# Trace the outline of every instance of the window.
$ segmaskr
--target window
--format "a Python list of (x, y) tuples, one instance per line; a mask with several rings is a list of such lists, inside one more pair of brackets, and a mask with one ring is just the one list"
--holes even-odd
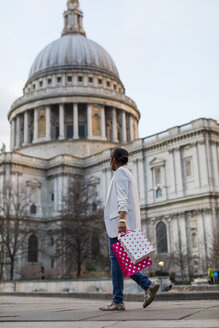
[(67, 76), (67, 82), (72, 82), (72, 76)]
[(157, 248), (157, 252), (160, 253), (166, 253), (168, 252), (167, 243), (167, 239), (166, 224), (162, 222), (161, 222), (157, 224), (156, 230)]
[(57, 82), (60, 83), (62, 82), (62, 78), (61, 77), (57, 77)]
[(93, 136), (101, 136), (101, 117), (99, 113), (97, 111), (92, 117), (92, 132)]
[(36, 85), (34, 83), (33, 85), (33, 89), (35, 90), (36, 89)]
[(59, 137), (59, 126), (56, 126), (56, 139), (60, 138)]
[(38, 262), (38, 239), (35, 235), (31, 235), (28, 240), (28, 262)]
[(159, 167), (160, 168), (155, 168), (155, 183), (156, 185), (160, 185), (161, 183), (161, 168)]
[(41, 109), (40, 111), (39, 109), (38, 118), (38, 138), (44, 138), (46, 135), (46, 111), (45, 109)]
[(84, 139), (85, 137), (85, 126), (83, 125), (79, 125), (79, 132), (78, 130), (79, 134), (79, 138), (81, 139)]
[(192, 176), (192, 162), (191, 158), (189, 159), (185, 159), (184, 163), (185, 169), (185, 177), (187, 178)]
[(72, 139), (73, 137), (73, 126), (71, 125), (67, 125), (67, 139)]
[(157, 188), (156, 193), (156, 198), (162, 198), (162, 189), (161, 188)]
[(197, 235), (194, 231), (192, 234), (192, 248), (197, 248)]
[(50, 78), (49, 79), (48, 77), (47, 82), (49, 86), (52, 82), (52, 79)]
[(79, 24), (80, 26), (80, 15), (77, 15), (78, 26)]
[(78, 76), (78, 82), (83, 82), (83, 76)]
[(44, 86), (43, 85), (43, 81), (40, 81), (39, 84), (40, 87)]
[(54, 237), (51, 237), (51, 246), (54, 246)]
[(89, 79), (88, 77), (89, 83), (93, 83), (93, 77), (89, 77)]
[(102, 79), (98, 79), (98, 84), (102, 85)]
[(107, 82), (107, 87), (110, 87), (111, 85), (111, 84), (108, 80)]
[(54, 193), (52, 193), (51, 196), (51, 201), (54, 202)]
[(37, 213), (37, 209), (35, 204), (32, 204), (30, 208), (30, 213), (32, 214), (36, 214)]
[(114, 84), (114, 90), (118, 89), (117, 88), (116, 84)]
[(54, 259), (52, 259), (51, 262), (51, 268), (54, 268)]

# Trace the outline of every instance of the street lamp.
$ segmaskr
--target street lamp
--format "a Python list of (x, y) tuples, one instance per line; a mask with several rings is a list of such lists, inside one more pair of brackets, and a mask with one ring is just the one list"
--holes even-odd
[(160, 261), (159, 264), (159, 265), (162, 269), (164, 265), (164, 261)]
[(161, 261), (160, 260), (159, 265), (161, 268), (161, 272), (163, 272), (163, 268), (165, 263), (163, 262), (165, 261)]

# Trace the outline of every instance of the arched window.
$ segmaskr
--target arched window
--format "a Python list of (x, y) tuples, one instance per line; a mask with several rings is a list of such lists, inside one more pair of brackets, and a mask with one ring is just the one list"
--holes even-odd
[(166, 253), (168, 252), (167, 241), (167, 236), (166, 227), (165, 223), (161, 222), (157, 224), (156, 230), (157, 248), (157, 252), (160, 253)]
[(37, 212), (36, 205), (34, 204), (32, 204), (30, 208), (31, 215), (32, 214), (36, 214)]
[(197, 248), (197, 235), (194, 231), (192, 234), (192, 248)]
[(156, 198), (162, 198), (162, 189), (160, 187), (156, 189)]
[(38, 262), (38, 239), (35, 235), (31, 235), (28, 240), (28, 262)]

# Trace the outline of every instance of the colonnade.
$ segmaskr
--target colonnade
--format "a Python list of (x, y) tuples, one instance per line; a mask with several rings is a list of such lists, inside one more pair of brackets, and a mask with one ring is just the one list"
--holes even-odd
[[(44, 106), (46, 107), (35, 108), (18, 115), (11, 120), (11, 149), (19, 148), (20, 147), (45, 141), (49, 141), (53, 140), (52, 135), (52, 125), (51, 121), (52, 115), (52, 106)], [(110, 140), (107, 138), (106, 111), (104, 106), (98, 105), (99, 109), (101, 130), (101, 135), (97, 136), (93, 135), (92, 122), (92, 108), (93, 104), (87, 104), (86, 131), (85, 139), (92, 140), (101, 140), (105, 141), (126, 143), (136, 138), (138, 129), (137, 126), (137, 120), (129, 114), (122, 110), (115, 108), (110, 109), (111, 113), (111, 122), (112, 130)], [(59, 134), (58, 139), (61, 140), (67, 139), (65, 132), (65, 104), (59, 104), (58, 116)], [(79, 139), (79, 113), (78, 104), (74, 103), (72, 106), (72, 116), (73, 138), (75, 140)], [(39, 137), (39, 111), (45, 108), (45, 137)], [(118, 113), (121, 113), (121, 138), (118, 138)], [(30, 115), (33, 114), (33, 124), (31, 128), (32, 137), (30, 141)], [(127, 135), (127, 118), (129, 115), (129, 139)]]

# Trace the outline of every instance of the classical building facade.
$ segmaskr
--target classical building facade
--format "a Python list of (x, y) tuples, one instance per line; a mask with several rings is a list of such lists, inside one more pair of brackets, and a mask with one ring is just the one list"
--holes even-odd
[[(29, 210), (30, 234), (27, 243), (35, 243), (39, 251), (35, 257), (27, 253), (17, 261), (17, 276), (19, 277), (19, 268), (36, 263), (47, 267), (56, 265), (53, 258), (53, 241), (50, 236), (54, 220), (59, 214), (63, 197), (67, 189), (69, 176), (80, 173), (87, 177), (93, 176), (98, 179), (98, 192), (103, 204), (106, 198), (107, 189), (113, 173), (109, 167), (110, 148), (123, 145), (130, 153), (130, 168), (136, 178), (140, 200), (143, 230), (147, 232), (157, 248), (157, 253), (166, 256), (174, 254), (185, 259), (184, 270), (188, 273), (202, 274), (206, 272), (211, 255), (210, 250), (214, 232), (219, 231), (219, 212), (218, 208), (219, 194), (219, 127), (217, 122), (211, 119), (201, 118), (182, 126), (170, 128), (164, 132), (142, 139), (138, 138), (138, 125), (140, 113), (134, 101), (125, 95), (125, 90), (115, 65), (109, 54), (100, 46), (87, 38), (82, 24), (83, 16), (77, 0), (68, 0), (67, 10), (64, 14), (64, 28), (61, 38), (51, 43), (39, 53), (32, 66), (22, 96), (13, 103), (8, 115), (11, 128), (11, 152), (0, 154), (0, 186), (2, 193), (7, 183), (25, 186), (29, 196)], [(51, 249), (51, 255), (46, 254), (45, 249)], [(179, 264), (174, 270), (180, 274)]]

